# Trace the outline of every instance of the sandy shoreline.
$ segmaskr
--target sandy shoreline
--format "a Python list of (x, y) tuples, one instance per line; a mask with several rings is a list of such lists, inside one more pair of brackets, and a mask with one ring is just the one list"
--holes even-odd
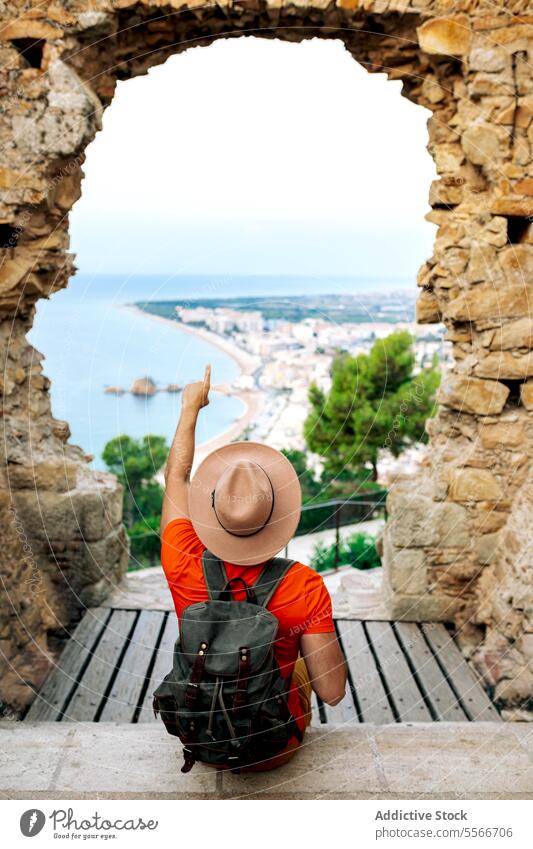
[[(265, 394), (259, 390), (250, 391), (230, 389), (226, 386), (220, 386), (219, 391), (237, 398), (243, 402), (245, 409), (242, 415), (228, 428), (222, 433), (197, 446), (195, 453), (195, 467), (202, 461), (205, 456), (220, 447), (239, 438), (261, 410), (265, 401)], [(240, 370), (241, 374), (251, 374), (257, 369), (257, 361), (253, 357), (232, 343), (207, 330), (188, 326), (180, 322), (151, 314), (133, 305), (121, 305), (121, 309), (150, 320), (169, 325), (175, 329), (191, 334), (218, 348), (234, 360)], [(217, 391), (217, 387), (213, 386), (213, 391)]]
[(235, 345), (233, 342), (224, 339), (214, 332), (201, 328), (194, 327), (189, 325), (149, 313), (133, 305), (121, 305), (119, 308), (150, 320), (170, 326), (182, 332), (188, 333), (220, 349), (233, 360), (244, 374), (252, 374), (257, 368), (257, 361), (254, 357)]

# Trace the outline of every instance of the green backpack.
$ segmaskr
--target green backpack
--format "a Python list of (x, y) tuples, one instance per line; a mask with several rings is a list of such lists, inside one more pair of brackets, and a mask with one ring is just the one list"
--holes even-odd
[[(168, 732), (179, 737), (184, 745), (184, 763), (181, 772), (188, 772), (196, 760), (238, 771), (243, 767), (266, 760), (282, 750), (294, 735), (300, 743), (303, 736), (288, 707), (288, 682), (281, 675), (273, 650), (279, 624), (278, 618), (265, 607), (295, 561), (277, 557), (267, 562), (252, 588), (241, 577), (228, 581), (223, 562), (206, 550), (201, 559), (209, 600), (186, 607), (181, 616), (180, 635), (174, 647), (173, 668), (153, 694), (154, 715), (160, 714)], [(233, 601), (232, 592), (235, 584), (246, 592), (246, 601)]]

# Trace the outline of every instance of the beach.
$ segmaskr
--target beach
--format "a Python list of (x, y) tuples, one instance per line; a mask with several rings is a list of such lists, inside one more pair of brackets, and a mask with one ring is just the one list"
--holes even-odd
[(203, 328), (196, 327), (183, 323), (152, 314), (141, 309), (134, 305), (126, 304), (128, 305), (121, 305), (117, 308), (133, 313), (146, 319), (166, 325), (183, 332), (191, 334), (205, 342), (218, 348), (234, 360), (243, 374), (252, 374), (256, 371), (258, 366), (257, 359), (247, 352), (237, 346), (231, 341), (225, 339), (218, 334)]
[[(258, 389), (252, 390), (243, 390), (232, 387), (228, 384), (212, 385), (212, 391), (236, 398), (244, 405), (245, 411), (231, 426), (218, 435), (198, 445), (195, 452), (194, 469), (198, 466), (207, 455), (218, 448), (233, 441), (238, 440), (263, 409), (267, 394)], [(218, 348), (235, 362), (242, 374), (251, 375), (256, 371), (258, 366), (256, 358), (241, 349), (232, 342), (209, 330), (192, 326), (148, 313), (133, 305), (120, 305), (119, 309), (127, 311), (143, 318), (169, 326), (179, 331), (191, 334), (205, 342)]]

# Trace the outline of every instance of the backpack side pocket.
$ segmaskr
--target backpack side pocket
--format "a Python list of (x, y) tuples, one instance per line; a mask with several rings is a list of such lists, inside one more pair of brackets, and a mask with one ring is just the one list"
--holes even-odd
[(153, 695), (153, 708), (155, 716), (160, 715), (168, 733), (180, 738), (180, 735), (177, 718), (178, 718), (178, 708), (174, 696), (170, 693), (164, 691), (162, 684)]

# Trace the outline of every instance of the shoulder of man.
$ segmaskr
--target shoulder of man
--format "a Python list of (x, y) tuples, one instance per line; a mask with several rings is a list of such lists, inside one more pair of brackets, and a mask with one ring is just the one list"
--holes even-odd
[(299, 561), (294, 560), (286, 576), (289, 581), (300, 586), (303, 593), (307, 594), (315, 592), (323, 592), (328, 593), (324, 580), (321, 574), (311, 567)]
[(204, 552), (205, 547), (197, 535), (191, 521), (185, 518), (179, 518), (173, 520), (166, 525), (161, 536), (161, 559), (164, 565), (169, 562), (174, 562), (178, 561), (182, 558), (191, 556), (198, 557)]

